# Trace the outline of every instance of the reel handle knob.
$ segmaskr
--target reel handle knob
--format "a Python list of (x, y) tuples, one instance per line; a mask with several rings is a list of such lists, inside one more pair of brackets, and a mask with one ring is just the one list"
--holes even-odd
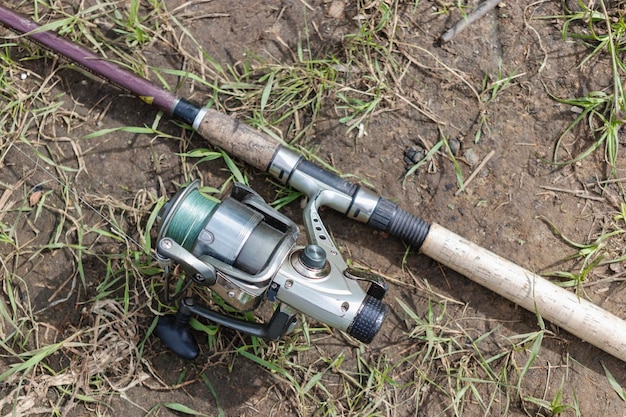
[(173, 352), (185, 359), (192, 360), (196, 358), (199, 354), (199, 348), (197, 343), (190, 330), (189, 323), (192, 314), (187, 309), (189, 302), (193, 305), (193, 301), (190, 297), (182, 301), (179, 309), (175, 315), (166, 315), (159, 318), (154, 331), (161, 341)]

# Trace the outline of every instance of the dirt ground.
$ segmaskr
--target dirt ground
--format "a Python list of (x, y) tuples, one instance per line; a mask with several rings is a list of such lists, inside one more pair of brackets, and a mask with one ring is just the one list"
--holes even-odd
[[(400, 2), (397, 34), (399, 56), (404, 50), (408, 70), (398, 82), (402, 95), (388, 100), (364, 124), (365, 136), (339, 122), (341, 114), (329, 103), (305, 142), (323, 160), (341, 171), (366, 180), (381, 194), (430, 222), (435, 222), (516, 263), (539, 273), (577, 268), (563, 259), (575, 252), (541, 218), (549, 219), (564, 235), (580, 243), (596, 239), (619, 209), (620, 193), (614, 184), (600, 185), (609, 176), (601, 151), (577, 164), (559, 167), (549, 164), (557, 138), (576, 115), (572, 108), (549, 97), (576, 97), (611, 86), (611, 72), (605, 56), (579, 67), (579, 63), (590, 50), (580, 43), (562, 40), (562, 21), (552, 18), (563, 10), (559, 1), (518, 2), (506, 1), (447, 44), (440, 43), (440, 35), (461, 17), (458, 9), (442, 14), (442, 1)], [(446, 318), (473, 337), (490, 333), (479, 345), (486, 358), (500, 349), (506, 338), (538, 331), (537, 317), (413, 250), (405, 257), (406, 246), (396, 239), (326, 211), (322, 214), (345, 257), (392, 278), (386, 299), (392, 310), (373, 343), (363, 348), (339, 335), (321, 336), (297, 360), (310, 364), (314, 357), (332, 357), (343, 351), (347, 367), (358, 368), (358, 356), (399, 358), (417, 343), (407, 339), (407, 317), (398, 299), (423, 318), (429, 312), (427, 287), (447, 302)], [(209, 415), (325, 415), (321, 408), (302, 408), (285, 378), (233, 353), (246, 339), (233, 333), (226, 358), (205, 346), (200, 358), (191, 365), (175, 357), (154, 339), (145, 345), (144, 358), (161, 379), (170, 384), (181, 383), (181, 371), (207, 375), (210, 382), (189, 378), (190, 383), (177, 389), (154, 389), (156, 377), (107, 399), (105, 407), (74, 408), (76, 415), (123, 415), (143, 415), (156, 403), (180, 403)], [(292, 61), (296, 43), (308, 31), (314, 56), (338, 52), (346, 35), (358, 31), (357, 6), (351, 2), (325, 1), (238, 0), (229, 2), (166, 0), (168, 10), (185, 7), (184, 24), (214, 60), (225, 65), (238, 63), (251, 53), (282, 62)], [(96, 204), (106, 204), (96, 198), (110, 196), (130, 204), (140, 190), (160, 192), (162, 183), (170, 196), (182, 178), (176, 155), (181, 149), (179, 142), (124, 131), (76, 143), (86, 169), (72, 177), (72, 186)], [(606, 377), (604, 366), (626, 388), (626, 364), (548, 323), (548, 331), (537, 358), (523, 380), (523, 394), (551, 401), (562, 386), (564, 403), (577, 401), (583, 416), (625, 417), (624, 404)], [(56, 71), (54, 92), (65, 95), (63, 108), (52, 110), (81, 121), (70, 124), (54, 123), (56, 131), (43, 132), (51, 147), (65, 150), (62, 163), (75, 164), (69, 142), (99, 129), (151, 124), (158, 112), (108, 85), (68, 68)], [(36, 310), (70, 290), (66, 279), (76, 271), (71, 253), (41, 252), (19, 267)], [(465, 179), (491, 151), (494, 153), (465, 191), (459, 194), (454, 164), (441, 154), (404, 181), (406, 150), (432, 147), (442, 136), (459, 141), (458, 161)], [(596, 269), (582, 295), (618, 316), (626, 317), (626, 291), (618, 276), (624, 265)], [(45, 189), (59, 189), (44, 171), (16, 150), (5, 153), (0, 178), (3, 184), (15, 184), (29, 173), (21, 199), (35, 183), (50, 183)], [(442, 395), (425, 396), (418, 406), (401, 394), (374, 415), (455, 415)], [(81, 326), (80, 306), (87, 296), (76, 290), (67, 301), (37, 317), (57, 332)], [(54, 211), (43, 211), (38, 219), (23, 217), (20, 241), (45, 245), (57, 226)], [(184, 68), (171, 49), (156, 42), (141, 51), (155, 67)], [(516, 77), (491, 100), (480, 104), (466, 82), (479, 92), (485, 77), (491, 81), (511, 75)], [(44, 59), (20, 62), (35, 77), (44, 78), (61, 64), (50, 55)], [(581, 128), (566, 136), (565, 151), (575, 155), (589, 144), (589, 133)], [(269, 200), (275, 196), (267, 175), (245, 167), (253, 185)], [(515, 398), (505, 415), (550, 415), (547, 411)], [(222, 164), (204, 164), (196, 173), (209, 183), (224, 177)], [(105, 272), (100, 262), (85, 260), (86, 278), (94, 289)], [(502, 401), (487, 410), (469, 403), (463, 416), (502, 415)], [(202, 86), (180, 88), (193, 101), (204, 102)], [(182, 129), (164, 117), (159, 128), (179, 138)], [(153, 319), (145, 309), (137, 330), (143, 336)], [(293, 203), (284, 211), (299, 222), (301, 208)], [(401, 372), (392, 376), (399, 385), (407, 382), (414, 374)], [(103, 253), (116, 250), (114, 244), (106, 243), (95, 247)], [(201, 137), (191, 137), (190, 147), (206, 147)], [(624, 177), (624, 158), (618, 157), (617, 178)], [(154, 415), (183, 415), (161, 407)], [(24, 50), (12, 46), (10, 54), (23, 59)], [(622, 256), (621, 240), (608, 255)], [(7, 3), (30, 13), (20, 0)], [(154, 155), (159, 155), (160, 171), (155, 173)], [(390, 380), (388, 393), (401, 392)], [(318, 394), (333, 403), (332, 392)]]

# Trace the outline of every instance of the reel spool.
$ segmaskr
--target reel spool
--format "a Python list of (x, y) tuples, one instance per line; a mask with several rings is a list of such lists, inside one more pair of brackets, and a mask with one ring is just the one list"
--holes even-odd
[(282, 216), (280, 220), (267, 222), (268, 212), (259, 212), (249, 205), (258, 199), (265, 206), (265, 202), (253, 191), (242, 185), (237, 185), (235, 192), (241, 200), (232, 197), (220, 203), (213, 201), (201, 194), (198, 181), (194, 181), (191, 185), (179, 192), (172, 200), (165, 204), (157, 220), (160, 225), (158, 240), (169, 237), (197, 257), (208, 257), (216, 259), (251, 275), (257, 275), (275, 255), (274, 253), (288, 234), (295, 234), (293, 241), (298, 235), (297, 226)]

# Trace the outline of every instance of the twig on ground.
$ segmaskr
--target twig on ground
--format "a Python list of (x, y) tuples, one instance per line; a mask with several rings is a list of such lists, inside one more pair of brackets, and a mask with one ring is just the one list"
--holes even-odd
[(494, 149), (492, 151), (488, 153), (479, 165), (471, 174), (460, 189), (455, 192), (455, 196), (461, 195), (460, 194), (464, 191), (465, 191), (467, 187), (469, 184), (484, 167), (486, 164), (491, 158), (495, 153)]
[(565, 193), (574, 195), (580, 198), (587, 199), (595, 201), (605, 201), (605, 198), (591, 195), (587, 194), (585, 190), (577, 190), (567, 189), (549, 186), (540, 186), (540, 188), (550, 191), (557, 192)]
[(468, 26), (483, 16), (488, 12), (497, 6), (502, 0), (486, 0), (470, 13), (465, 16), (451, 28), (444, 33), (441, 38), (442, 42), (448, 42), (452, 40), (461, 32)]

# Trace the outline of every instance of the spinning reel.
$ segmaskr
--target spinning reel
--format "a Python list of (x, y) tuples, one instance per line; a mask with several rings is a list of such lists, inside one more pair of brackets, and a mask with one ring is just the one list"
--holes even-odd
[[(200, 305), (191, 297), (181, 298), (176, 315), (161, 316), (154, 332), (170, 349), (183, 358), (192, 359), (198, 355), (199, 349), (189, 329), (188, 322), (195, 315), (244, 333), (274, 341), (294, 328), (298, 311), (340, 330), (365, 343), (371, 342), (383, 323), (387, 307), (382, 301), (388, 287), (382, 278), (367, 271), (348, 267), (332, 240), (320, 218), (317, 209), (323, 202), (323, 198), (310, 198), (304, 210), (304, 220), (308, 241), (306, 246), (296, 245), (299, 229), (294, 222), (268, 205), (256, 192), (240, 184), (235, 185), (230, 196), (220, 203), (214, 202), (200, 193), (197, 180), (165, 204), (158, 218), (157, 257), (165, 265), (179, 264), (188, 280), (179, 294), (183, 293), (191, 284), (209, 288), (237, 311), (244, 312), (256, 309), (266, 299), (279, 303), (268, 323), (254, 323), (245, 321)], [(369, 285), (367, 292), (362, 288), (359, 281)]]

